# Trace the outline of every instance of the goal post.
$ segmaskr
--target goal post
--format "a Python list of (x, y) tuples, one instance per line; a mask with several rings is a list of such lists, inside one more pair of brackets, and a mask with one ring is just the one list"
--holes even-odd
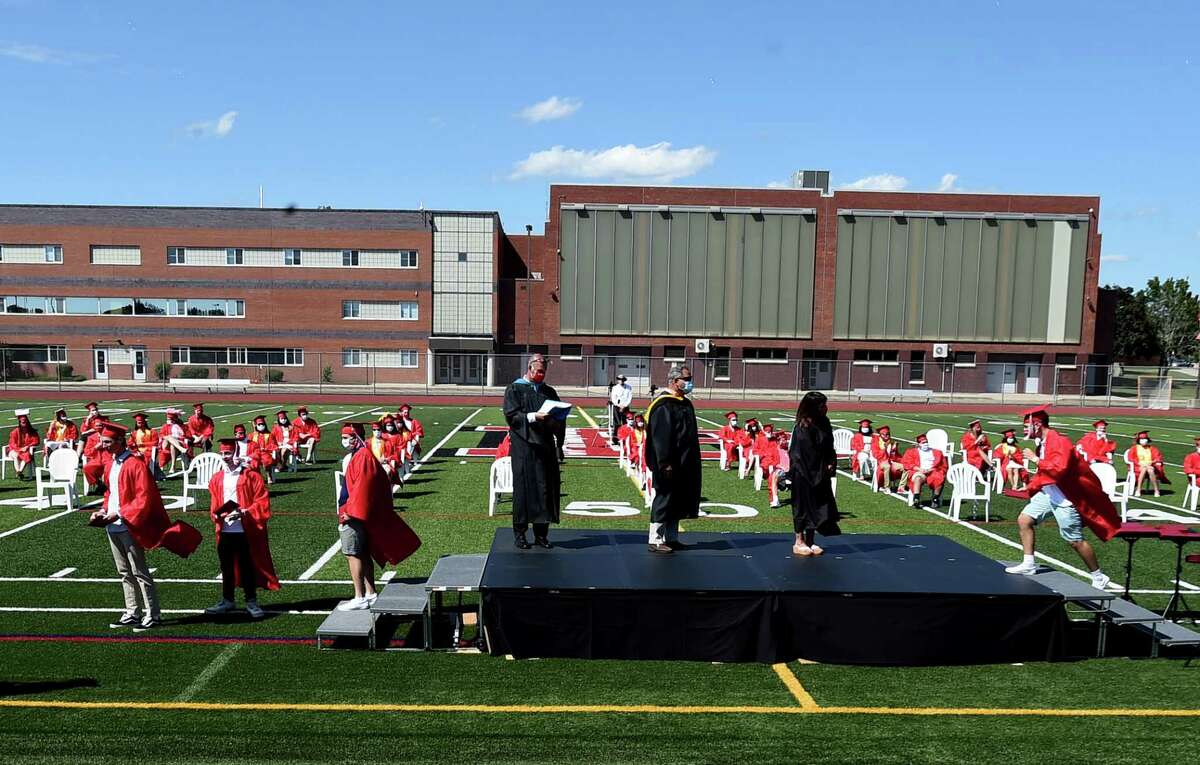
[(1138, 409), (1169, 410), (1171, 402), (1172, 380), (1169, 376), (1144, 375), (1137, 378), (1138, 385), (1137, 390), (1137, 405)]

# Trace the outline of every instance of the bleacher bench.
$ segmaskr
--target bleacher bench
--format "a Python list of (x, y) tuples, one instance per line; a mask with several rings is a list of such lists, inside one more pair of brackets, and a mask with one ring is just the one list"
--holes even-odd
[(247, 379), (170, 378), (167, 383), (173, 392), (188, 391), (198, 391), (203, 390), (209, 393), (232, 391), (238, 391), (245, 393), (251, 381)]
[(928, 404), (933, 398), (933, 392), (925, 389), (910, 389), (858, 388), (852, 390), (850, 394), (857, 397), (860, 402), (865, 398), (878, 398), (887, 399), (893, 404), (907, 399), (916, 399)]

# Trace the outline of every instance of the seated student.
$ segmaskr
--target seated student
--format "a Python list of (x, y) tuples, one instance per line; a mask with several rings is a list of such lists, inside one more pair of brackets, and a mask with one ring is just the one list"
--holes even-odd
[(635, 471), (639, 474), (646, 472), (645, 469), (645, 442), (646, 436), (644, 415), (640, 414), (635, 415), (632, 437), (632, 448), (630, 452), (630, 461)]
[(313, 459), (315, 461), (316, 447), (321, 437), (320, 427), (310, 415), (307, 407), (302, 406), (297, 409), (298, 415), (292, 423), (292, 438), (297, 450), (297, 459), (300, 448), (307, 450), (311, 444)]
[(1154, 492), (1154, 497), (1161, 497), (1160, 484), (1170, 484), (1166, 475), (1163, 457), (1159, 449), (1153, 445), (1148, 431), (1143, 431), (1137, 434), (1135, 444), (1125, 453), (1125, 460), (1135, 481), (1135, 489), (1134, 496), (1141, 496), (1143, 483), (1148, 479)]
[(191, 445), (203, 452), (211, 451), (215, 425), (213, 420), (204, 413), (203, 403), (196, 403), (193, 405), (194, 415), (188, 419), (187, 424)]
[(945, 455), (939, 450), (932, 448), (925, 434), (917, 435), (915, 446), (905, 451), (902, 460), (902, 465), (908, 480), (908, 487), (919, 505), (921, 498), (922, 488), (927, 485), (932, 493), (930, 506), (935, 509), (940, 507), (940, 501), (948, 467)]
[(70, 448), (74, 449), (79, 438), (79, 431), (75, 423), (68, 419), (66, 408), (60, 408), (55, 412), (55, 417), (47, 426), (44, 443), (47, 453), (59, 448)]
[(276, 444), (276, 451), (274, 456), (276, 473), (285, 470), (295, 471), (295, 451), (294, 432), (291, 425), (291, 421), (286, 410), (279, 410), (275, 415), (276, 421), (271, 431), (271, 435)]
[(192, 444), (186, 424), (182, 421), (181, 412), (173, 407), (166, 410), (166, 421), (160, 429), (158, 460), (160, 468), (165, 469), (173, 460), (177, 456), (181, 458), (185, 470), (190, 462)]
[(1183, 471), (1188, 481), (1193, 485), (1200, 485), (1200, 436), (1194, 439), (1195, 450), (1186, 456), (1183, 463)]
[(768, 478), (769, 505), (773, 508), (781, 507), (779, 495), (779, 485), (780, 479), (787, 475), (790, 469), (790, 457), (788, 452), (790, 441), (789, 433), (780, 431), (775, 434), (774, 443), (777, 450), (771, 461), (773, 466)]
[(393, 492), (402, 482), (400, 476), (400, 458), (396, 439), (385, 435), (383, 422), (376, 421), (370, 424), (371, 429), (370, 434), (366, 441), (366, 446), (383, 467), (389, 481), (393, 487)]
[(34, 480), (34, 453), (41, 442), (40, 435), (31, 422), (28, 409), (19, 409), (14, 412), (17, 418), (17, 425), (10, 433), (4, 459), (11, 461), (14, 465), (19, 481)]
[(724, 414), (727, 423), (719, 429), (718, 436), (721, 451), (720, 466), (721, 471), (730, 471), (735, 460), (741, 428), (738, 423), (737, 412), (731, 411)]
[[(747, 420), (745, 427), (739, 434), (737, 444), (741, 454), (741, 461), (745, 463), (747, 467), (747, 475), (750, 473), (749, 469), (752, 465), (754, 453), (754, 448), (759, 434), (761, 430), (761, 426), (758, 420), (752, 417)], [(741, 475), (738, 477), (746, 477)]]
[(851, 473), (854, 478), (861, 478), (867, 470), (872, 453), (872, 444), (874, 437), (874, 433), (871, 420), (864, 418), (858, 422), (859, 430), (852, 435), (850, 445), (851, 452), (850, 461)]
[(1008, 481), (1010, 486), (1014, 491), (1023, 489), (1028, 478), (1028, 472), (1024, 464), (1023, 452), (1017, 443), (1014, 429), (1005, 430), (1001, 441), (993, 450), (993, 454), (996, 459), (997, 467)]
[(111, 466), (112, 456), (109, 452), (100, 447), (100, 428), (106, 421), (102, 419), (95, 419), (81, 448), (83, 462), (81, 471), (85, 478), (86, 483), (90, 488), (87, 493), (88, 497), (105, 494), (108, 471)]
[(141, 457), (150, 470), (152, 477), (157, 481), (161, 481), (165, 477), (157, 459), (156, 450), (159, 445), (159, 432), (149, 425), (147, 415), (143, 412), (138, 412), (133, 415), (134, 421), (134, 427), (128, 437), (128, 445), (131, 451)]
[(104, 420), (103, 416), (100, 412), (98, 403), (94, 401), (85, 404), (86, 414), (79, 428), (79, 437), (76, 443), (76, 449), (83, 457), (83, 448), (89, 438), (95, 431), (98, 424)]
[(424, 436), (424, 430), (421, 421), (415, 418), (412, 413), (412, 406), (406, 403), (398, 409), (399, 419), (403, 424), (408, 433), (408, 452), (406, 456), (409, 464), (413, 463), (421, 453), (421, 443)]
[(880, 428), (872, 444), (872, 455), (875, 460), (879, 486), (888, 494), (892, 493), (893, 487), (904, 472), (898, 445), (890, 437), (890, 427), (885, 425)]
[(778, 462), (778, 449), (773, 424), (766, 423), (755, 439), (753, 450), (758, 459), (758, 468), (769, 485), (769, 479)]
[(1089, 464), (1099, 462), (1112, 465), (1117, 446), (1116, 442), (1107, 436), (1107, 422), (1101, 419), (1093, 423), (1094, 432), (1085, 434), (1076, 445), (1077, 450)]
[(249, 436), (248, 449), (250, 460), (249, 466), (251, 470), (259, 471), (265, 474), (266, 484), (274, 484), (273, 471), (279, 447), (272, 434), (269, 432), (265, 416), (259, 415), (254, 418), (255, 432)]
[(979, 470), (985, 478), (993, 466), (990, 440), (983, 431), (980, 419), (975, 419), (968, 424), (968, 428), (961, 440), (961, 444), (965, 461)]

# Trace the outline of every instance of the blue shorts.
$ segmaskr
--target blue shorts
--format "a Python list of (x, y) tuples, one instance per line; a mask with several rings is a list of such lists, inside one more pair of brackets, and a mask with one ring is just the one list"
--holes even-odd
[(1080, 517), (1073, 505), (1069, 503), (1055, 505), (1044, 492), (1038, 492), (1024, 509), (1022, 514), (1032, 518), (1036, 524), (1044, 520), (1048, 515), (1053, 514), (1059, 529), (1060, 536), (1067, 542), (1083, 542), (1082, 525)]

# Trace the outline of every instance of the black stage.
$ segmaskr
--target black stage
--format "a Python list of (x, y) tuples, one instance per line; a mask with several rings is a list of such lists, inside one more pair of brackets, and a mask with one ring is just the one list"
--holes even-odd
[(480, 585), (491, 653), (523, 657), (553, 657), (777, 662), (801, 658), (830, 663), (905, 665), (984, 663), (1053, 659), (1064, 655), (1067, 620), (1062, 597), (1028, 578), (1005, 574), (1002, 565), (944, 537), (853, 534), (817, 540), (826, 553), (813, 559), (792, 556), (792, 534), (686, 532), (681, 539), (692, 547), (669, 555), (649, 553), (645, 531), (556, 529), (551, 532), (554, 549), (516, 550), (510, 528), (497, 529)]

